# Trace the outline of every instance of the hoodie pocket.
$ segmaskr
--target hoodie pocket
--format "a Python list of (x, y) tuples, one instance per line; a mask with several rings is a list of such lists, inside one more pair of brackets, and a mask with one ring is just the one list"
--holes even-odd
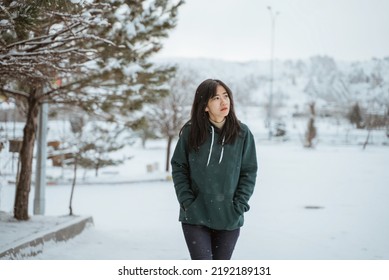
[(201, 199), (200, 200), (200, 195), (196, 195), (198, 196), (183, 210), (185, 218), (186, 221), (191, 223), (196, 222), (201, 220), (200, 217), (205, 215), (203, 214), (205, 213), (201, 213), (202, 211), (202, 207), (198, 207), (199, 202)]
[(184, 212), (185, 219), (188, 223), (204, 225), (214, 229), (230, 229), (239, 227), (243, 217), (236, 209), (233, 202), (232, 197), (228, 196), (221, 195), (207, 194), (199, 194), (196, 199), (192, 202)]
[(194, 203), (198, 200), (198, 196), (196, 197), (192, 200), (187, 203), (184, 204), (183, 207), (184, 205), (184, 210), (186, 211), (191, 208)]

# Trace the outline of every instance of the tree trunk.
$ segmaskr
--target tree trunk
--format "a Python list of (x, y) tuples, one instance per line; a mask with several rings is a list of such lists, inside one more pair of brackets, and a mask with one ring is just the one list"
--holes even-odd
[(371, 131), (371, 129), (368, 129), (368, 132), (367, 137), (363, 145), (363, 149), (366, 149), (367, 144), (368, 144)]
[(72, 204), (74, 189), (76, 184), (77, 176), (78, 158), (80, 156), (76, 155), (74, 159), (75, 160), (74, 165), (74, 170), (72, 186), (70, 199), (69, 206), (69, 215), (72, 216), (73, 216), (73, 211)]
[(311, 103), (309, 104), (311, 116), (308, 122), (306, 134), (306, 138), (305, 147), (308, 148), (312, 148), (313, 146), (313, 140), (316, 136), (315, 117), (315, 103)]
[(167, 148), (166, 161), (166, 172), (169, 172), (170, 162), (171, 145), (173, 138), (172, 136), (168, 136)]
[(37, 127), (37, 118), (39, 110), (39, 105), (37, 100), (35, 96), (35, 89), (31, 96), (27, 99), (28, 105), (28, 111), (25, 125), (24, 129), (23, 140), (21, 149), (20, 154), (21, 166), (19, 178), (17, 185), (14, 207), (14, 215), (15, 219), (20, 220), (29, 220), (28, 212), (29, 192), (30, 194), (32, 169), (33, 153)]

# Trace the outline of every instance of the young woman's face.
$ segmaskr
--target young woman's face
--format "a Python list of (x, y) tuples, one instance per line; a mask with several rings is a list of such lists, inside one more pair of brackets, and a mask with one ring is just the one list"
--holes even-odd
[(219, 85), (218, 85), (216, 89), (216, 95), (210, 99), (209, 99), (206, 109), (205, 107), (205, 111), (209, 113), (209, 115), (210, 119), (216, 122), (220, 122), (224, 120), (225, 117), (229, 114), (230, 108), (230, 101), (229, 96), (227, 92), (223, 86)]

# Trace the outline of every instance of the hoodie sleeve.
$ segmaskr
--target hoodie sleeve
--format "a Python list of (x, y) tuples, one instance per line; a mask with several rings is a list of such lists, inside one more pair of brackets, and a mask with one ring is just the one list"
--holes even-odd
[(251, 132), (247, 127), (247, 132), (245, 136), (243, 149), (242, 156), (242, 162), (239, 180), (238, 186), (234, 196), (234, 202), (236, 209), (237, 207), (238, 212), (242, 214), (250, 209), (248, 202), (253, 193), (256, 181), (257, 171), (257, 161), (256, 154), (255, 141)]
[(195, 198), (192, 190), (190, 186), (190, 175), (188, 159), (188, 138), (189, 128), (185, 127), (178, 141), (176, 146), (171, 160), (172, 172), (172, 176), (177, 197), (178, 201), (180, 205), (184, 210), (192, 203)]

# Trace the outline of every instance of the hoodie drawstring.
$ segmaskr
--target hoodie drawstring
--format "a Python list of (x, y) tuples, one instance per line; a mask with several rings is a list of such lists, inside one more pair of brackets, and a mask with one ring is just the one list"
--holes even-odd
[[(211, 126), (212, 131), (211, 132), (212, 136), (210, 149), (208, 158), (207, 165), (208, 167), (210, 160), (211, 156), (214, 142), (214, 128), (215, 127)], [(223, 137), (222, 144), (222, 149), (219, 161), (219, 165), (220, 164), (223, 158), (224, 148), (225, 137)]]
[(211, 131), (212, 137), (211, 144), (208, 158), (207, 165), (208, 167), (210, 160), (212, 151), (214, 140), (214, 130), (213, 126), (211, 126), (212, 132)]
[(224, 149), (225, 136), (224, 135), (222, 142), (222, 148), (220, 157), (219, 161), (219, 165), (221, 162), (223, 157)]

